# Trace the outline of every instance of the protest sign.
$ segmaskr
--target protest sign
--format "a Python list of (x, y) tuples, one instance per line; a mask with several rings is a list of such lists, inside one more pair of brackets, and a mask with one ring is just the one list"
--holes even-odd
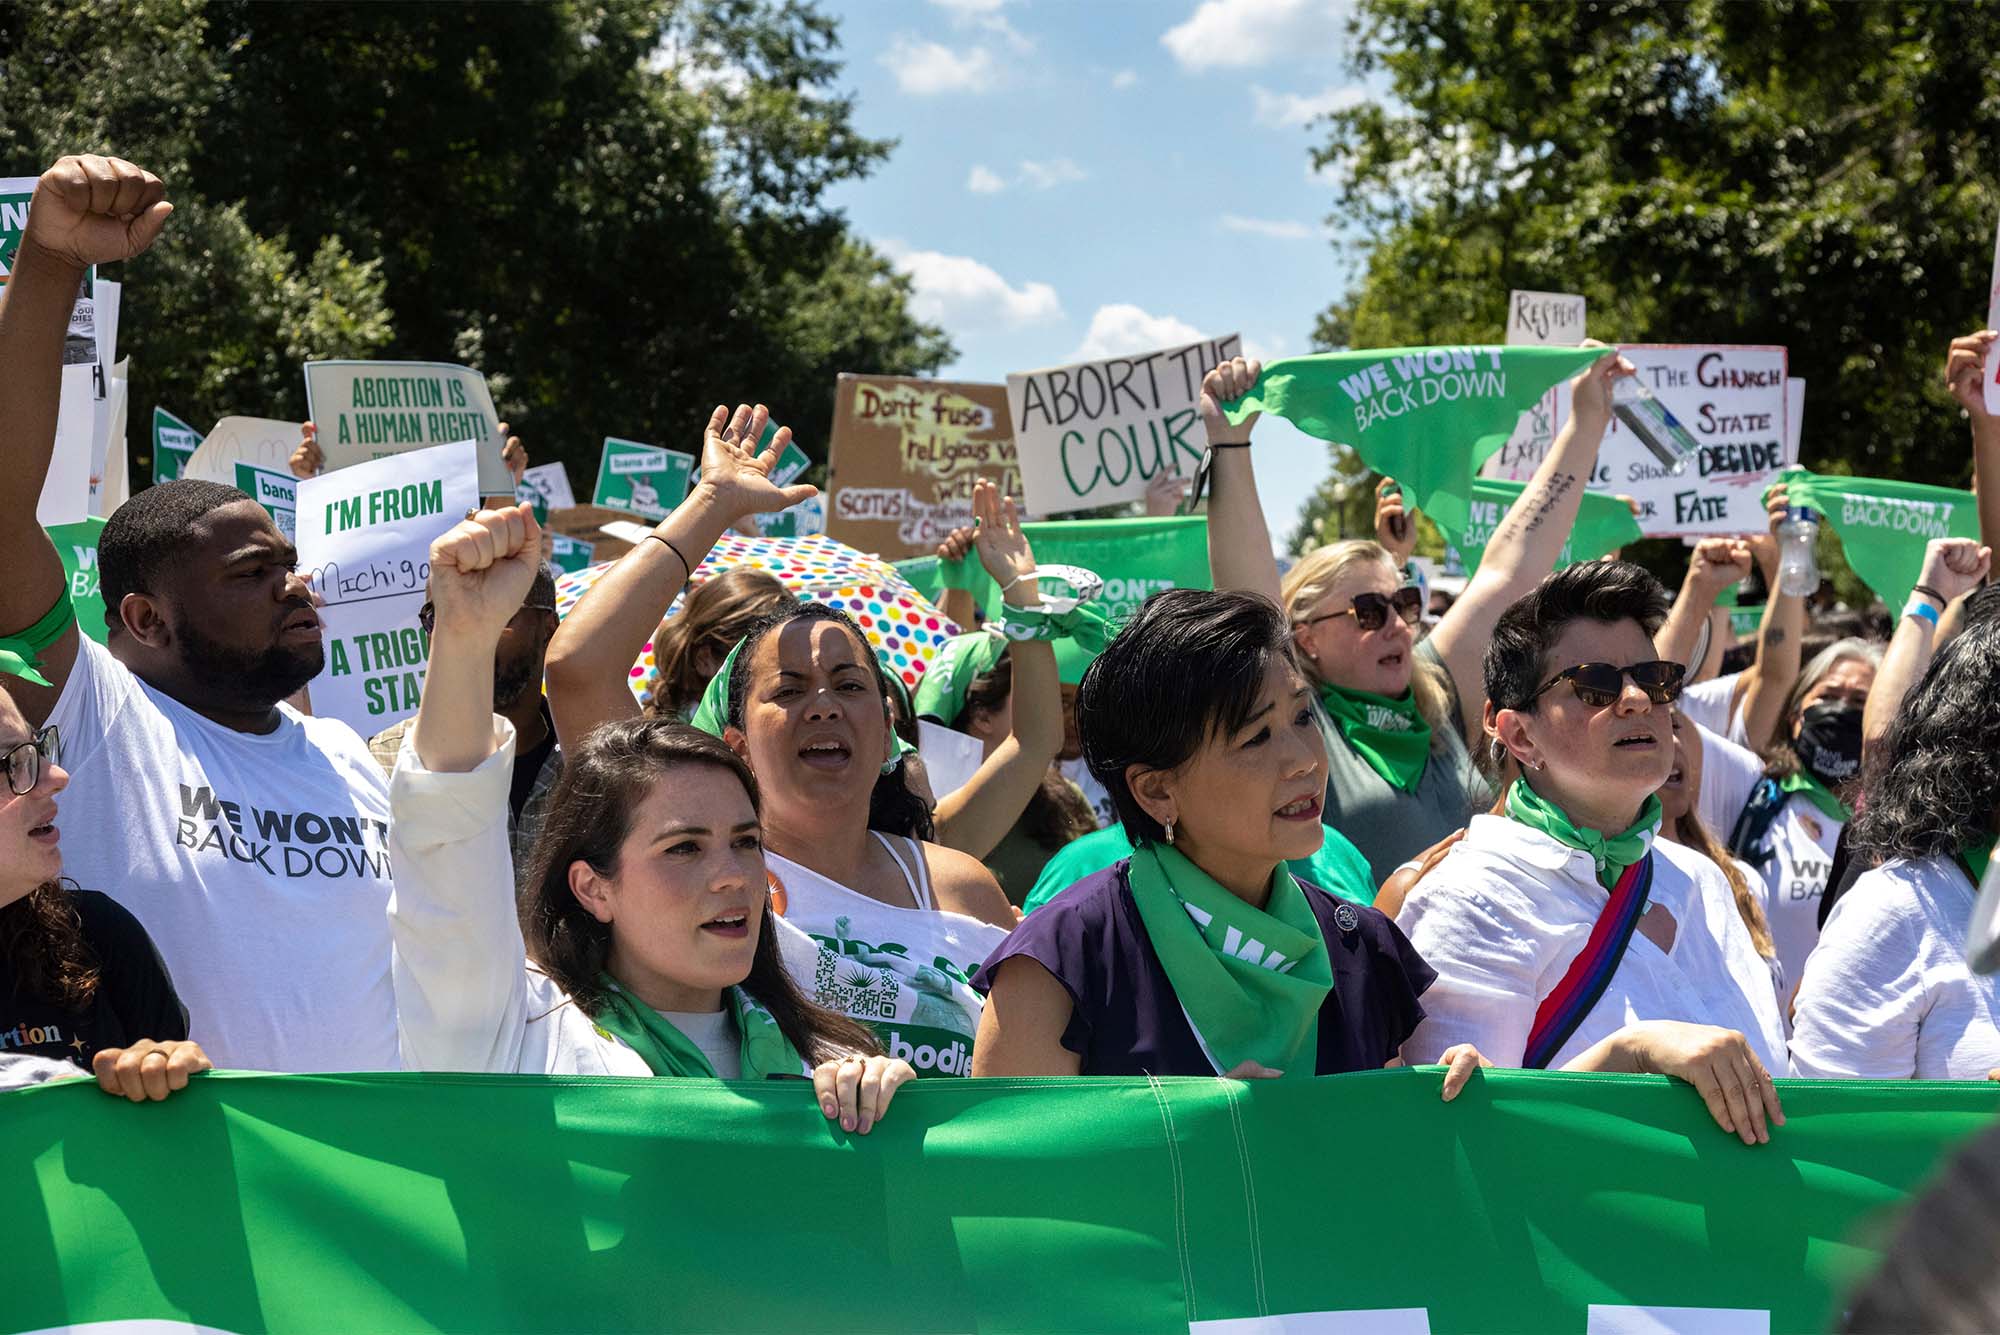
[(773, 482), (780, 487), (789, 486), (810, 467), (810, 458), (795, 441), (788, 441), (770, 475)]
[(290, 421), (231, 415), (220, 420), (200, 443), (182, 466), (180, 475), (235, 486), (237, 464), (242, 463), (270, 471), (289, 472), (289, 460), (301, 441), (300, 424)]
[(65, 363), (60, 372), (61, 386), (54, 446), (37, 507), (37, 522), (44, 527), (78, 522), (90, 513), (91, 471), (96, 412), (94, 385), (96, 367), (88, 362)]
[(299, 481), (289, 472), (277, 472), (238, 462), (235, 469), (236, 476), (234, 484), (267, 510), (282, 533), (296, 543), (296, 489)]
[(531, 500), (523, 492), (532, 491), (540, 496), (541, 502), (537, 507), (538, 521), (548, 511), (573, 507), (576, 503), (565, 466), (560, 461), (526, 469), (516, 489), (517, 498)]
[[(1466, 1332), (1719, 1335), (1835, 1330), (1843, 1301), (1879, 1264), (1901, 1210), (1933, 1180), (1977, 1195), (1979, 1176), (1949, 1156), (1991, 1126), (2000, 1097), (1987, 1081), (1777, 1080), (1787, 1120), (1763, 1145), (1745, 1146), (1715, 1126), (1694, 1089), (1666, 1077), (1483, 1070), (1448, 1104), (1434, 1067), (1289, 1080), (1145, 1079), (914, 1080), (867, 1136), (844, 1134), (820, 1116), (808, 1082), (405, 1074), (199, 1074), (161, 1106), (136, 1109), (80, 1079), (0, 1093), (0, 1133), (15, 1150), (15, 1207), (0, 1218), (4, 1254), (53, 1279), (10, 1290), (7, 1328), (26, 1331), (615, 1330), (738, 1332), (794, 1330), (1192, 1332), (1196, 1335), (1457, 1335)], [(828, 1267), (837, 1265), (847, 1307), (828, 1303)], [(801, 1208), (803, 1183), (839, 1214)], [(749, 1257), (818, 1258), (823, 1264), (747, 1263)], [(173, 1165), (173, 1172), (114, 1172), (130, 1164)]]
[(1143, 498), (1148, 482), (1162, 474), (1193, 477), (1207, 448), (1198, 413), (1201, 380), (1208, 370), (1241, 351), (1241, 336), (1234, 334), (1143, 354), (1008, 375), (1007, 393), (1028, 512), (1048, 516)]
[(570, 573), (581, 570), (590, 565), (594, 558), (594, 544), (557, 534), (550, 533), (551, 549), (550, 564), (559, 572)]
[(795, 505), (774, 513), (756, 516), (760, 533), (767, 537), (802, 537), (823, 532), (826, 526), (825, 505), (821, 497), (816, 495)]
[(620, 510), (656, 521), (664, 518), (687, 496), (696, 462), (691, 454), (615, 437), (605, 438), (592, 504)]
[[(84, 270), (64, 341), (63, 365), (87, 364), (94, 366), (108, 364), (110, 354), (99, 346), (97, 327), (97, 274), (94, 266)], [(4, 287), (12, 271), (37, 181), (36, 177), (0, 178), (0, 288)]]
[(1786, 439), (1784, 459), (1787, 466), (1799, 465), (1803, 423), (1804, 398), (1806, 383), (1802, 378), (1788, 377), (1786, 381)]
[(430, 544), (480, 501), (476, 441), (467, 441), (395, 454), (306, 480), (297, 487), (299, 557), (321, 598), (326, 667), (309, 686), (315, 715), (346, 721), (365, 738), (415, 713), (428, 663), (429, 641), (416, 620), (426, 596)]
[(515, 483), (500, 454), (505, 443), (498, 430), (497, 414), (483, 373), (457, 364), (413, 361), (327, 360), (304, 363), (309, 415), (315, 424), (326, 473), (415, 449), (470, 439), (478, 445), (479, 483), (482, 496), (511, 496)]
[(1509, 296), (1505, 341), (1508, 346), (1577, 346), (1585, 337), (1586, 298), (1578, 294), (1511, 290)]
[(89, 485), (89, 505), (91, 514), (106, 518), (129, 497), (129, 473), (127, 461), (127, 446), (129, 391), (129, 358), (110, 366), (110, 374), (104, 378), (105, 392), (94, 404), (94, 440), (92, 452), (93, 467)]
[[(1211, 589), (1205, 515), (1032, 522), (1021, 525), (1040, 566), (1071, 565), (1092, 571), (1104, 580), (1103, 589), (1094, 604), (1114, 626), (1122, 626), (1150, 595), (1171, 588)], [(933, 602), (939, 601), (946, 586), (940, 561), (933, 555), (895, 563), (902, 576)], [(990, 619), (1000, 615), (1001, 592), (972, 555), (962, 562), (959, 573), (983, 614)], [(1051, 581), (1050, 592), (1061, 592), (1061, 586)]]
[(183, 475), (187, 461), (204, 439), (201, 433), (179, 417), (162, 407), (155, 406), (153, 420), (153, 479), (155, 483), (171, 480)]
[(918, 719), (917, 724), (919, 736), (918, 750), (922, 757), (934, 798), (940, 802), (960, 789), (974, 777), (984, 761), (984, 743), (979, 739), (926, 719)]
[[(1629, 505), (1620, 498), (1585, 492), (1578, 515), (1552, 568), (1556, 569), (1599, 558), (1641, 539), (1642, 533)], [(1495, 528), (1526, 487), (1524, 483), (1482, 478), (1472, 484), (1468, 523), (1463, 529), (1441, 529), (1447, 541), (1447, 557), (1468, 577), (1475, 573)]]
[(98, 564), (98, 540), (105, 523), (104, 518), (92, 516), (75, 523), (50, 527), (45, 530), (61, 561), (79, 629), (85, 635), (102, 645), (107, 639), (106, 610), (101, 594)]
[(974, 482), (984, 476), (1008, 495), (1020, 497), (1022, 487), (1004, 385), (842, 374), (838, 379), (830, 447), (826, 532), (836, 540), (891, 560), (930, 552), (955, 529), (972, 523), (971, 499)]
[(1814, 509), (1841, 540), (1844, 556), (1856, 575), (1892, 609), (1901, 609), (1918, 579), (1929, 540), (1949, 537), (1979, 539), (1980, 533), (1975, 496), (1970, 492), (1901, 481), (1815, 474), (1802, 468), (1788, 468), (1773, 480), (1786, 486), (1789, 504)]

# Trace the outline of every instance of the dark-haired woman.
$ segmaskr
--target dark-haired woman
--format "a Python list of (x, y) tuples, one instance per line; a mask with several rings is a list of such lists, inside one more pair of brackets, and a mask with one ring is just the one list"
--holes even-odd
[(1464, 836), (1406, 898), (1396, 918), (1439, 977), (1426, 999), (1427, 1018), (1403, 1049), (1409, 1061), (1430, 1060), (1452, 1045), (1471, 1042), (1504, 1066), (1667, 1073), (1695, 1083), (1718, 1123), (1750, 1143), (1767, 1140), (1766, 1117), (1782, 1120), (1769, 1071), (1784, 1071), (1784, 1041), (1769, 973), (1758, 957), (1721, 872), (1706, 856), (1656, 836), (1663, 815), (1658, 791), (1675, 763), (1669, 714), (1681, 688), (1682, 665), (1658, 660), (1651, 639), (1668, 611), (1667, 593), (1649, 573), (1625, 562), (1591, 562), (1551, 575), (1498, 619), (1483, 663), (1488, 727), (1520, 768), (1501, 815), (1476, 815)]
[(1791, 1052), (1799, 1076), (1980, 1080), (2000, 1066), (2000, 979), (1971, 971), (1965, 955), (1969, 920), (2000, 822), (2000, 621), (1975, 621), (1936, 655), (1917, 688), (1908, 696), (1885, 740), (1886, 757), (1851, 835), (1856, 857), (1882, 864), (1862, 873), (1833, 906), (1798, 988)]
[(431, 545), (431, 584), (437, 619), (424, 698), (391, 784), (398, 883), (390, 909), (402, 1055), (412, 1069), (753, 1078), (812, 1074), (825, 1114), (865, 1133), (912, 1070), (878, 1054), (867, 1030), (805, 1001), (791, 980), (767, 901), (755, 781), (729, 749), (686, 727), (656, 719), (609, 724), (586, 737), (566, 762), (530, 863), (526, 950), (517, 926), (504, 826), (513, 732), (490, 712), (492, 647), (533, 574), (541, 545), (530, 507), (523, 505), (469, 517)]
[[(197, 1044), (187, 1041), (188, 1017), (154, 943), (133, 915), (102, 893), (80, 889), (63, 879), (57, 801), (69, 778), (58, 762), (59, 740), (56, 728), (31, 729), (4, 686), (0, 686), (0, 876), (0, 1049), (10, 1055), (45, 1057), (94, 1072), (103, 1090), (138, 1101), (162, 1099), (211, 1065)], [(0, 647), (0, 672), (13, 672), (25, 665)]]
[(686, 596), (680, 612), (661, 623), (653, 641), (658, 672), (657, 693), (646, 709), (654, 716), (683, 720), (690, 715), (727, 654), (754, 624), (775, 612), (795, 605), (797, 600), (775, 577), (763, 570), (738, 567), (706, 580)]
[[(1289, 631), (1275, 605), (1254, 594), (1176, 590), (1152, 596), (1085, 673), (1076, 704), (1085, 757), (1113, 798), (1135, 850), (1131, 857), (1072, 886), (1029, 917), (981, 968), (974, 983), (989, 992), (974, 1059), (974, 1075), (1221, 1075), (1293, 1078), (1383, 1067), (1420, 1021), (1431, 971), (1389, 919), (1297, 881), (1282, 865), (1319, 847), (1326, 758), (1308, 687), (1289, 659)], [(1480, 1062), (1475, 1050), (1451, 1053), (1448, 1098)]]

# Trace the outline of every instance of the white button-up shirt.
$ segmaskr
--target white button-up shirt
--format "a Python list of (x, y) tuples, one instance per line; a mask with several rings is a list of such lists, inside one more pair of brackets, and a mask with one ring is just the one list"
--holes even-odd
[[(1396, 921), (1439, 977), (1422, 998), (1427, 1017), (1401, 1049), (1407, 1062), (1430, 1063), (1453, 1044), (1469, 1042), (1500, 1066), (1519, 1066), (1537, 1009), (1582, 951), (1608, 899), (1590, 855), (1509, 818), (1478, 814), (1461, 842), (1408, 894)], [(1668, 841), (1657, 841), (1649, 903), (1665, 907), (1677, 924), (1671, 950), (1664, 952), (1642, 932), (1636, 930), (1604, 993), (1549, 1064), (1557, 1069), (1630, 1023), (1664, 1019), (1740, 1030), (1772, 1075), (1787, 1075), (1784, 1033), (1767, 966), (1757, 954), (1721, 870), (1700, 854)]]

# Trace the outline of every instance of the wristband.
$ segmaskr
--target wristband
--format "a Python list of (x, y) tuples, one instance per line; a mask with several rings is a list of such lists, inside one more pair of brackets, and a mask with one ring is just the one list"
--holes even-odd
[(1912, 594), (1920, 594), (1935, 601), (1940, 608), (1948, 606), (1949, 600), (1933, 587), (1922, 584), (1916, 584), (1912, 590)]
[[(1072, 592), (1069, 596), (1042, 596), (1038, 607), (1041, 612), (1060, 615), (1072, 612), (1079, 606), (1095, 599), (1103, 590), (1103, 579), (1094, 572), (1074, 565), (1056, 564), (1038, 567), (1019, 576), (1003, 588), (1003, 594), (1024, 582), (1035, 581), (1039, 592), (1039, 580), (1056, 579), (1070, 585)], [(1005, 610), (1009, 614), (1029, 609), (1010, 607)]]
[(1939, 611), (1920, 598), (1913, 596), (1903, 610), (1903, 616), (1917, 618), (1928, 622), (1934, 630), (1941, 620)]
[(691, 580), (694, 568), (692, 564), (680, 549), (667, 538), (655, 532), (650, 532), (646, 535), (647, 539), (658, 541), (676, 556), (683, 564), (686, 577)]

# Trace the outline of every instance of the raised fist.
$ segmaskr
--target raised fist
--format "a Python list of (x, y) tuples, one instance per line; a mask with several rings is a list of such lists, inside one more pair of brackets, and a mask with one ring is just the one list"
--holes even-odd
[(40, 252), (66, 264), (80, 268), (130, 259), (147, 249), (159, 235), (174, 207), (165, 200), (165, 187), (158, 177), (122, 159), (85, 155), (63, 157), (38, 179), (21, 245), (24, 250)]

